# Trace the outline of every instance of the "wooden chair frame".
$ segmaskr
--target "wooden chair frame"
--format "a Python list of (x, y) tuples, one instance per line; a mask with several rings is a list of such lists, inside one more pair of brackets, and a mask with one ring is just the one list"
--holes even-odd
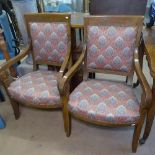
[[(81, 55), (78, 60), (63, 77), (60, 81), (59, 86), (60, 92), (62, 97), (61, 97), (63, 105), (64, 128), (65, 130), (66, 136), (70, 137), (71, 131), (71, 115), (72, 115), (77, 118), (86, 122), (92, 123), (97, 125), (101, 125), (113, 127), (122, 126), (128, 126), (135, 125), (135, 128), (133, 136), (132, 147), (132, 152), (136, 152), (140, 135), (143, 124), (146, 116), (147, 110), (150, 107), (152, 96), (151, 90), (147, 81), (141, 69), (139, 58), (140, 48), (139, 49), (142, 28), (143, 18), (142, 16), (91, 16), (85, 18), (85, 28), (84, 26), (85, 34), (85, 44), (83, 48), (83, 51)], [(71, 112), (68, 108), (69, 92), (67, 92), (68, 85), (70, 80), (73, 76), (78, 70), (79, 68), (84, 62), (83, 68), (84, 70), (84, 80), (87, 80), (89, 71), (90, 72), (107, 73), (113, 73), (118, 75), (127, 76), (132, 75), (135, 71), (138, 78), (142, 87), (143, 92), (141, 97), (140, 110), (140, 118), (138, 121), (134, 122), (131, 124), (119, 124), (105, 123), (97, 121), (93, 121), (89, 119), (84, 118), (79, 115), (76, 115)], [(90, 69), (86, 67), (87, 43), (87, 26), (90, 25), (106, 25), (131, 26), (137, 26), (136, 46), (134, 53), (134, 58), (132, 70), (129, 74), (122, 73), (117, 71), (106, 71), (94, 69)]]
[[(32, 22), (63, 22), (67, 24), (68, 42), (68, 47), (67, 52), (65, 56), (64, 61), (62, 64), (48, 61), (49, 62), (45, 62), (37, 61), (39, 62), (34, 61), (34, 56), (33, 59), (33, 69), (34, 71), (38, 69), (39, 69), (39, 65), (45, 64), (55, 66), (60, 68), (58, 75), (58, 80), (63, 76), (68, 69), (71, 52), (71, 42), (70, 19), (70, 15), (68, 14), (52, 14), (42, 13), (38, 14), (36, 13), (33, 13), (29, 14), (25, 14), (25, 20), (28, 34), (29, 38), (31, 38), (30, 36), (29, 23)], [(0, 80), (4, 87), (10, 99), (10, 101), (14, 111), (15, 118), (18, 119), (20, 115), (19, 107), (19, 103), (13, 99), (12, 99), (7, 90), (12, 81), (16, 80), (16, 77), (14, 77), (13, 78), (10, 66), (11, 67), (17, 62), (22, 59), (26, 56), (32, 52), (33, 50), (32, 47), (32, 43), (30, 39), (30, 43), (25, 50), (15, 57), (11, 59), (2, 65), (0, 69)], [(44, 107), (39, 105), (25, 105), (27, 106), (37, 108), (43, 108), (47, 109), (54, 108), (60, 108), (63, 106), (53, 105), (49, 105)], [(33, 51), (32, 55), (33, 57)]]

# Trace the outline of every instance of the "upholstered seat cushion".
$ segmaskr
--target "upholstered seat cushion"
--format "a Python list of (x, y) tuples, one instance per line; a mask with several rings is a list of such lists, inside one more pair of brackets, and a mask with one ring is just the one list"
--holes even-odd
[(87, 81), (83, 81), (71, 94), (69, 100), (68, 106), (70, 111), (74, 114), (82, 117), (87, 119), (99, 122), (117, 124), (128, 124), (136, 122), (139, 118), (140, 117), (139, 110), (139, 103), (131, 87), (128, 86), (124, 83), (113, 82), (109, 81), (93, 80), (89, 80)]
[(44, 106), (51, 106), (51, 105), (55, 106), (59, 106), (60, 104), (60, 97), (57, 85), (57, 72), (49, 71), (36, 71), (27, 74), (15, 81), (11, 83), (11, 84), (8, 89), (9, 92), (12, 98), (20, 102), (20, 103), (37, 105)]

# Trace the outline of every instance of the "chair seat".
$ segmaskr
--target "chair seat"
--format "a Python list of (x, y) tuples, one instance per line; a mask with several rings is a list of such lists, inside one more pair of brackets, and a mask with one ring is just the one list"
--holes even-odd
[(87, 80), (89, 81), (84, 81), (72, 92), (70, 96), (68, 105), (69, 111), (77, 116), (81, 117), (88, 120), (93, 121), (112, 124), (129, 124), (134, 123), (139, 119), (140, 115), (139, 111), (140, 107), (140, 105), (135, 95), (132, 87), (128, 86), (124, 83), (99, 80)]
[(42, 106), (46, 107), (51, 106), (61, 106), (60, 101), (60, 97), (57, 85), (57, 72), (49, 71), (39, 71), (41, 70), (33, 72), (27, 74), (23, 76), (17, 80), (11, 83), (11, 84), (8, 89), (9, 92), (12, 98), (19, 102), (30, 105), (31, 104), (34, 106)]

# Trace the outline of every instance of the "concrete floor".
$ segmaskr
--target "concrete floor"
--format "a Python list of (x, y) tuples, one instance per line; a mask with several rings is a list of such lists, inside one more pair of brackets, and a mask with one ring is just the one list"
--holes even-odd
[[(122, 128), (113, 128), (101, 127), (88, 124), (72, 119), (72, 133), (70, 138), (66, 137), (64, 132), (63, 125), (62, 115), (61, 111), (49, 111), (33, 109), (21, 107), (21, 115), (20, 119), (16, 121), (14, 118), (13, 112), (8, 100), (6, 102), (0, 103), (0, 113), (4, 118), (7, 125), (5, 129), (0, 130), (0, 155), (128, 155), (132, 154), (131, 151), (131, 144), (133, 132), (134, 127)], [(155, 125), (154, 123), (150, 136), (145, 145), (139, 146), (136, 155), (155, 155), (155, 149), (154, 145), (155, 139)], [(152, 80), (150, 77), (146, 61), (145, 60), (144, 71), (151, 86), (152, 84)], [(138, 97), (140, 93), (140, 86), (136, 90)]]

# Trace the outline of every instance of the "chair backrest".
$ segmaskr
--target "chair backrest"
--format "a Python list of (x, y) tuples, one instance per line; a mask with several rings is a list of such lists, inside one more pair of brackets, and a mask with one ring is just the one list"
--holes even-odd
[(64, 60), (65, 55), (66, 55), (70, 48), (69, 44), (71, 40), (70, 36), (70, 15), (68, 14), (59, 14), (41, 13), (37, 14), (33, 13), (34, 14), (25, 14), (25, 20), (29, 38), (31, 39), (32, 45), (33, 51), (32, 49), (33, 64), (36, 65), (40, 65), (45, 64), (55, 66), (61, 66)]
[(126, 76), (130, 76), (133, 75), (134, 71), (133, 58), (135, 48), (139, 46), (140, 41), (143, 22), (143, 16), (89, 16), (85, 18), (85, 40), (87, 47), (87, 49), (85, 61), (85, 77), (87, 77), (88, 72), (98, 72), (109, 73)]

